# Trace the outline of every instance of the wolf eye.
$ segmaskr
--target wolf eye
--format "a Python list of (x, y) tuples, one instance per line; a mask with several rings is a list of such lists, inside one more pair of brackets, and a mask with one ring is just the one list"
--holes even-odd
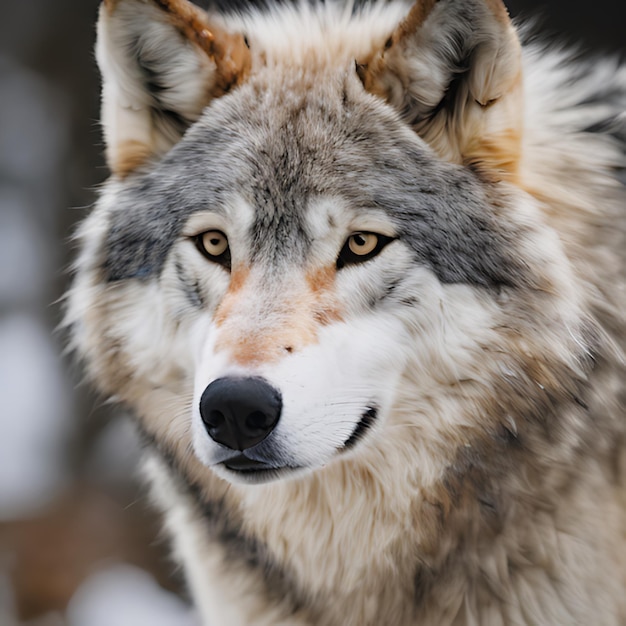
[(369, 232), (356, 232), (351, 235), (345, 243), (337, 259), (337, 268), (339, 269), (348, 264), (354, 264), (366, 261), (377, 255), (392, 239), (392, 237)]
[(228, 268), (230, 267), (230, 251), (227, 237), (223, 232), (216, 230), (211, 230), (200, 234), (195, 237), (195, 243), (200, 252), (211, 261), (218, 263)]

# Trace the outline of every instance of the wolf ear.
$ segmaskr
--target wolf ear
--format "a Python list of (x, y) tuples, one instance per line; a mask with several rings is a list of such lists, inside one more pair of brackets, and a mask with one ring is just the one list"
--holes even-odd
[(502, 0), (419, 0), (383, 47), (363, 63), (357, 63), (357, 70), (366, 89), (386, 99), (441, 156), (449, 160), (475, 167), (495, 178), (515, 176), (520, 154), (522, 107), (521, 47)]
[(100, 8), (97, 43), (97, 57), (103, 80), (102, 103), (102, 117), (108, 165), (114, 174), (124, 177), (150, 157), (162, 155), (178, 141), (188, 126), (198, 119), (204, 107), (214, 98), (222, 95), (245, 78), (249, 64), (249, 53), (243, 35), (229, 33), (209, 22), (207, 14), (186, 0), (104, 0)]

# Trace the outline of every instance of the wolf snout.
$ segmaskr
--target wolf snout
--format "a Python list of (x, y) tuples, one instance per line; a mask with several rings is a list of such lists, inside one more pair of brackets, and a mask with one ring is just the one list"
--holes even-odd
[(226, 377), (215, 380), (206, 387), (200, 399), (200, 414), (208, 433), (213, 440), (231, 449), (241, 451), (249, 449), (262, 441), (272, 432), (279, 420), (282, 409), (281, 393), (260, 377)]

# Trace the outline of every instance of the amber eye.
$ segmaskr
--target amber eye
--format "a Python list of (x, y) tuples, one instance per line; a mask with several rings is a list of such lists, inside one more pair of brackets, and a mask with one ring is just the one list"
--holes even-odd
[(230, 251), (227, 237), (223, 232), (216, 230), (213, 230), (202, 233), (195, 237), (196, 245), (202, 254), (210, 260), (220, 264), (228, 268), (230, 267)]
[(349, 250), (356, 255), (361, 256), (368, 255), (375, 249), (378, 244), (379, 237), (373, 233), (355, 233), (349, 237), (348, 242)]
[(392, 237), (369, 232), (356, 232), (351, 235), (345, 243), (341, 251), (337, 260), (337, 269), (349, 264), (354, 264), (366, 261), (377, 255), (392, 239)]

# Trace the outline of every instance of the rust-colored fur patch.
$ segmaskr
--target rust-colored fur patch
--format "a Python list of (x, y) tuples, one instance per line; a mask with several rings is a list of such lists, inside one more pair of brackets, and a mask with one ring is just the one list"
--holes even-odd
[[(211, 86), (211, 93), (212, 97), (218, 97), (229, 91), (233, 87), (241, 83), (247, 77), (251, 63), (249, 50), (244, 37), (241, 33), (230, 33), (217, 25), (209, 22), (206, 12), (195, 6), (186, 0), (150, 0), (166, 14), (172, 25), (176, 28), (189, 40), (198, 45), (216, 64), (215, 84)], [(114, 12), (120, 3), (129, 0), (105, 0), (104, 4), (110, 14)]]
[(329, 266), (309, 273), (306, 277), (307, 283), (311, 291), (311, 309), (314, 313), (315, 320), (322, 326), (327, 325), (335, 321), (339, 321), (342, 316), (335, 297), (334, 290), (334, 283), (337, 269), (333, 266)]
[(214, 317), (214, 320), (217, 326), (221, 326), (228, 318), (237, 302), (236, 294), (242, 289), (248, 277), (250, 271), (248, 267), (241, 266), (232, 270), (230, 285), (228, 291), (219, 306)]
[(521, 146), (522, 136), (519, 130), (511, 128), (495, 136), (473, 137), (466, 147), (464, 158), (464, 164), (478, 171), (494, 183), (504, 178), (513, 183), (518, 183), (518, 173), (521, 154)]
[(157, 5), (169, 15), (172, 24), (176, 27), (190, 40), (196, 43), (216, 64), (216, 81), (212, 91), (214, 97), (222, 95), (244, 80), (250, 68), (250, 54), (243, 35), (239, 33), (229, 33), (215, 24), (211, 24), (207, 19), (206, 13), (186, 0), (153, 0)]
[(393, 44), (396, 44), (403, 39), (412, 34), (423, 25), (438, 1), (439, 0), (423, 0), (414, 4), (407, 16), (398, 27), (392, 37)]
[(252, 327), (245, 326), (249, 321), (248, 316), (238, 316), (237, 311), (247, 305), (244, 299), (257, 296), (264, 291), (261, 287), (242, 290), (249, 277), (249, 268), (234, 270), (229, 290), (217, 310), (214, 319), (220, 333), (215, 349), (227, 351), (234, 362), (244, 365), (274, 362), (317, 341), (319, 328), (341, 318), (334, 294), (334, 268), (326, 267), (306, 274), (304, 285), (297, 285), (283, 294), (280, 300), (272, 303), (267, 317), (275, 317), (275, 322), (269, 322), (263, 317)]
[(112, 171), (123, 179), (134, 171), (148, 160), (153, 153), (152, 148), (141, 141), (135, 140), (127, 140), (120, 143), (116, 146), (115, 154), (111, 156), (110, 166)]

